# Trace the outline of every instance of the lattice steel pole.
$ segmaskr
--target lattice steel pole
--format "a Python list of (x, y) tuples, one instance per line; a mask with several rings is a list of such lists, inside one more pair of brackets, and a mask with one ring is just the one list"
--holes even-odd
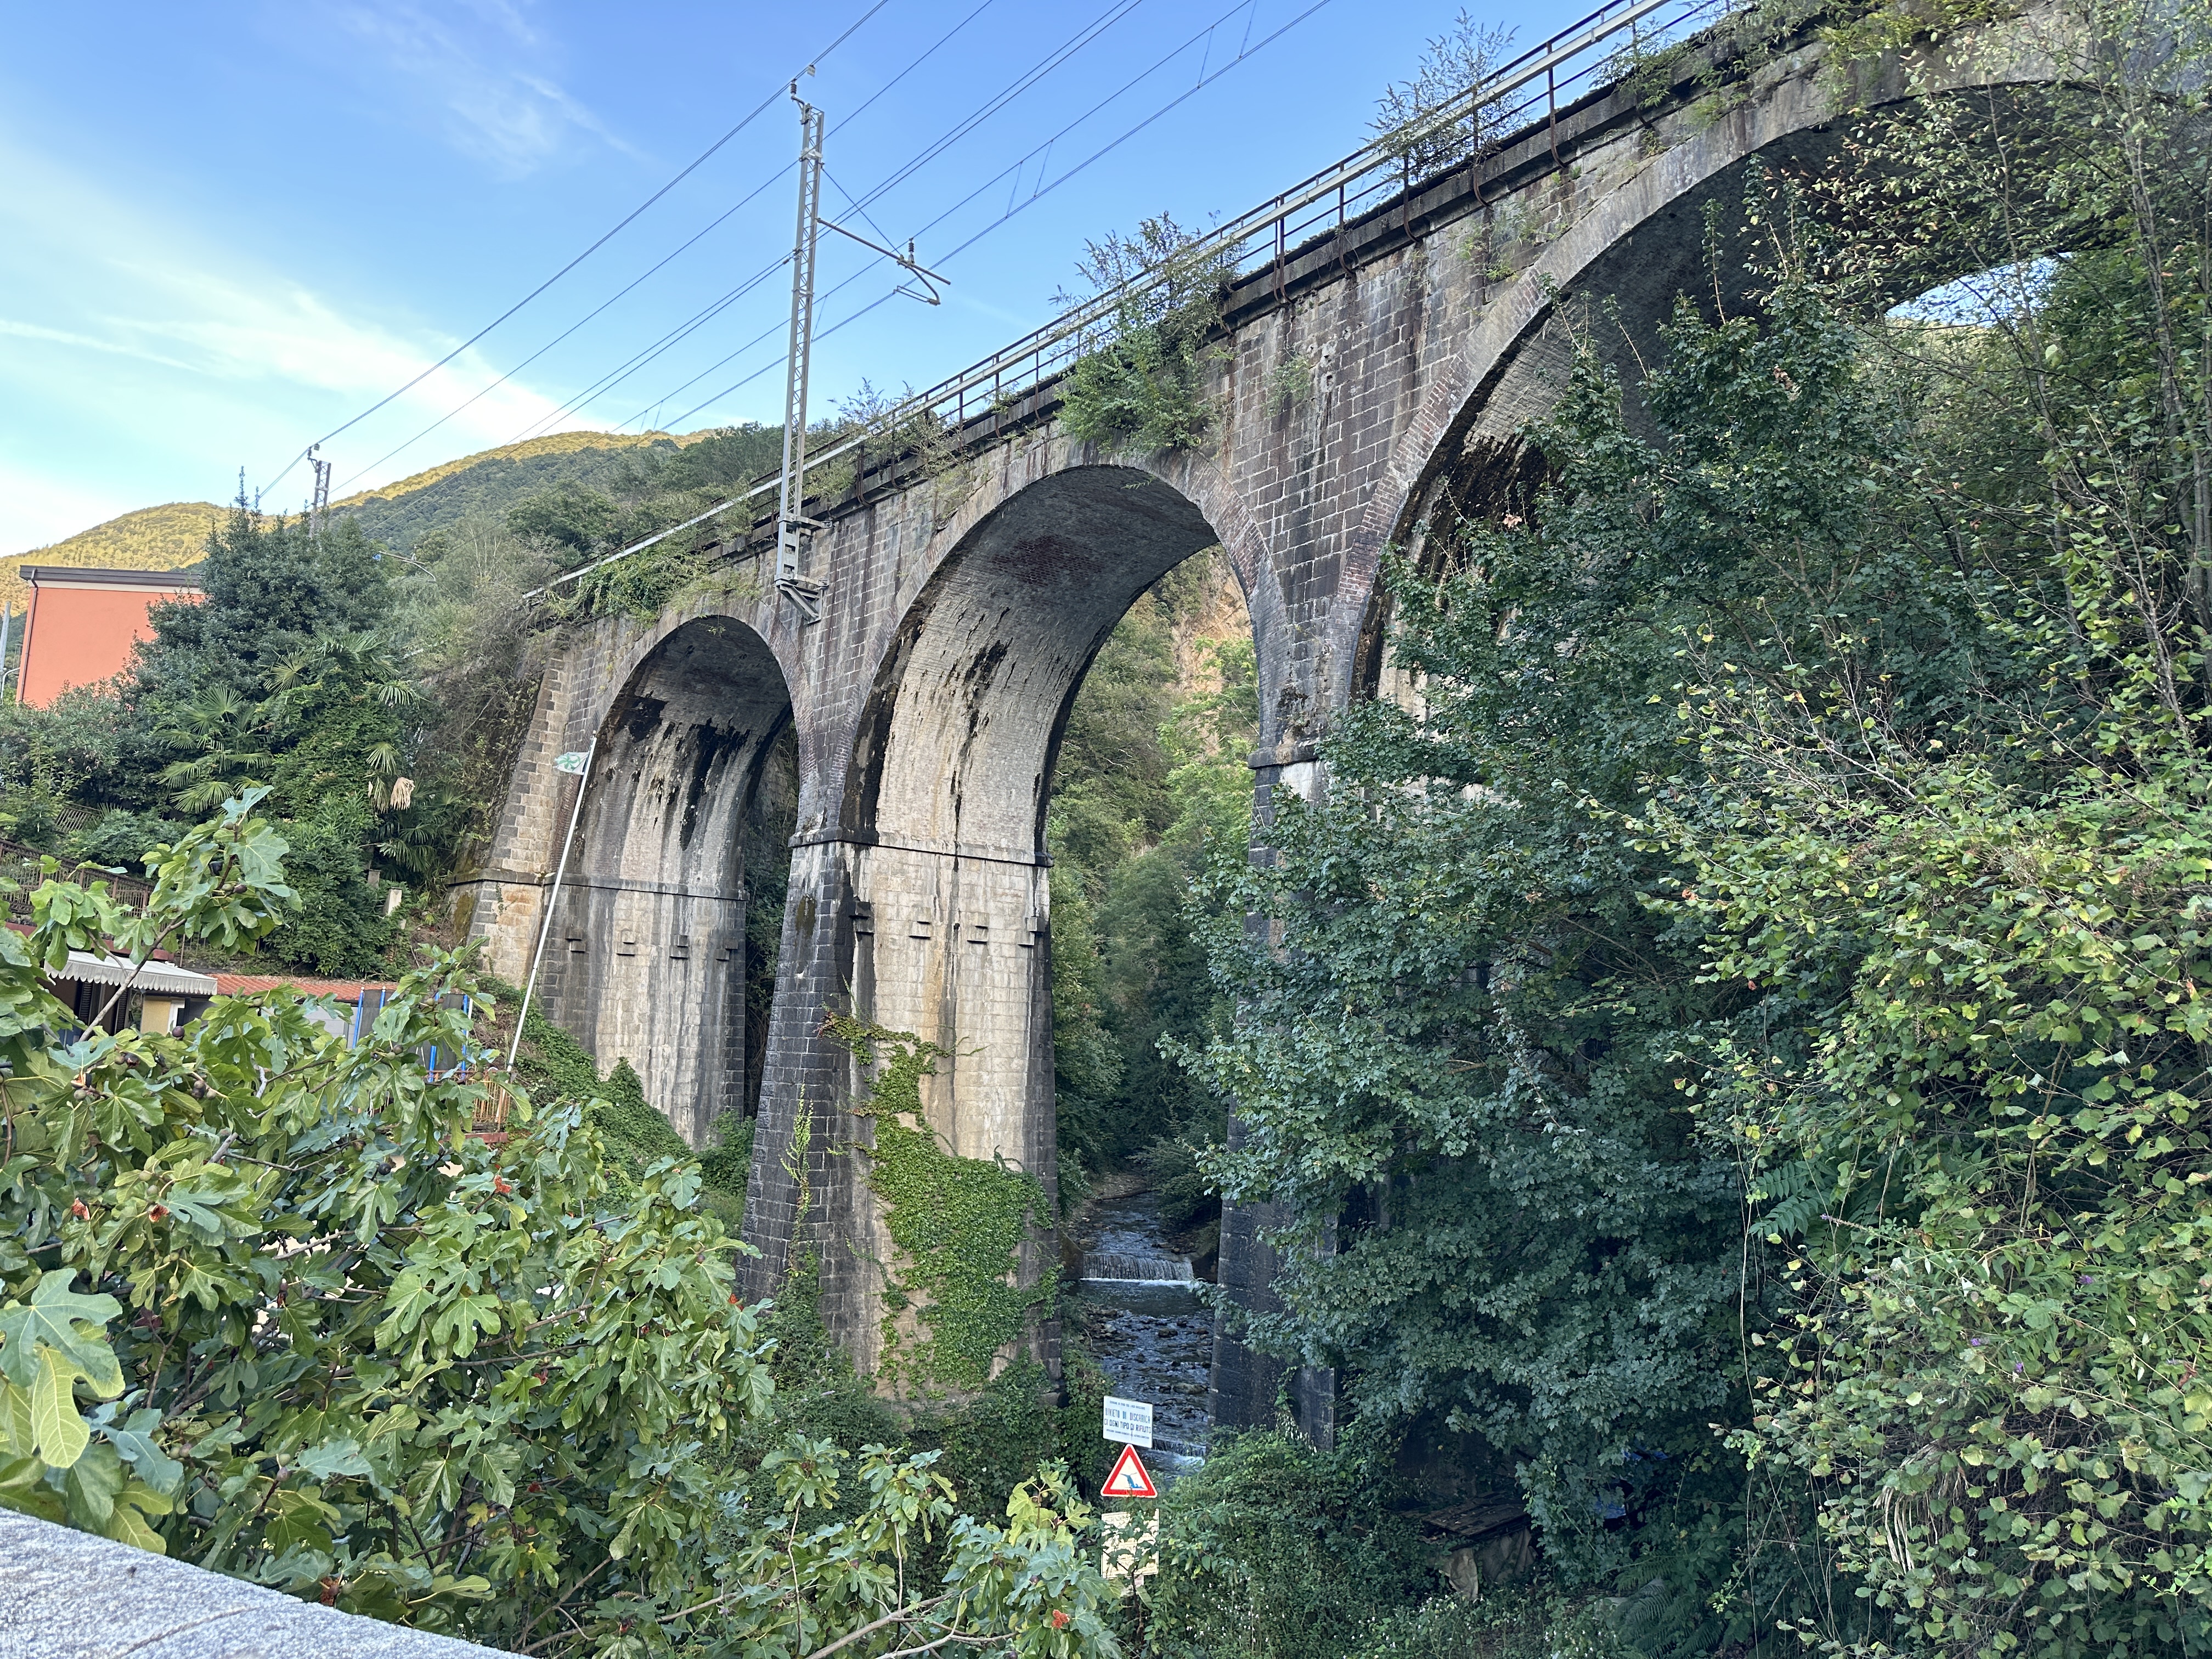
[(806, 537), (816, 526), (803, 517), (808, 388), (815, 295), (816, 252), (819, 230), (819, 193), (823, 157), (823, 121), (822, 112), (799, 97), (795, 80), (790, 92), (801, 113), (802, 138), (789, 342), (783, 460), (779, 488), (776, 586), (807, 623), (819, 621), (820, 583), (808, 580), (802, 568)]

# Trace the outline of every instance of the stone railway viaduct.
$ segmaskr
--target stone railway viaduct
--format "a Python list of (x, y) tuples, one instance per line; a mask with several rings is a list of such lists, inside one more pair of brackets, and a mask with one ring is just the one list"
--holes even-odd
[[(544, 1007), (608, 1063), (627, 1056), (654, 1102), (695, 1145), (757, 1088), (758, 1121), (745, 1218), (750, 1294), (772, 1291), (798, 1243), (819, 1260), (824, 1317), (863, 1369), (879, 1357), (886, 1234), (860, 1161), (872, 1127), (847, 1109), (866, 1082), (819, 1027), (838, 1008), (921, 1036), (950, 1052), (923, 1097), (928, 1121), (951, 1151), (1055, 1176), (1046, 804), (1058, 734), (1091, 655), (1138, 594), (1190, 554), (1218, 544), (1241, 585), (1258, 652), (1263, 730), (1251, 763), (1258, 793), (1321, 788), (1317, 744), (1339, 712), (1384, 682), (1378, 566), (1448, 492), (1470, 501), (1513, 460), (1516, 429), (1556, 396), (1578, 306), (1633, 376), (1679, 293), (1714, 294), (1705, 216), (1735, 212), (1754, 164), (1838, 165), (1844, 109), (2003, 83), (2062, 81), (2078, 36), (2058, 12), (2033, 11), (1931, 46), (1849, 66), (1828, 62), (1816, 31), (1756, 41), (1719, 28), (1647, 69), (1275, 258), (1231, 284), (1212, 394), (1219, 416), (1200, 447), (1164, 455), (1115, 453), (1073, 441), (1056, 422), (1057, 381), (955, 426), (951, 465), (883, 460), (809, 511), (827, 523), (809, 553), (823, 618), (809, 626), (771, 590), (773, 526), (733, 527), (714, 553), (725, 562), (648, 623), (612, 617), (575, 626), (546, 676), (485, 865), (456, 892), (495, 972), (520, 981), (547, 902), (558, 906), (539, 984)], [(1221, 1423), (1272, 1421), (1281, 1370), (1218, 1334), (1211, 1407)], [(1243, 1305), (1270, 1306), (1267, 1216), (1245, 1207), (1225, 1218), (1221, 1278)], [(771, 890), (787, 859), (788, 883), (771, 1006), (744, 973), (748, 884)], [(597, 742), (597, 758), (566, 886), (549, 890), (575, 785), (550, 760)], [(802, 1113), (811, 1123), (802, 1239), (788, 1156)], [(1295, 1389), (1310, 1426), (1328, 1429), (1325, 1374)], [(1043, 1235), (1024, 1250), (1027, 1274), (1057, 1259)], [(1027, 1340), (1050, 1360), (1057, 1334), (1047, 1325)]]

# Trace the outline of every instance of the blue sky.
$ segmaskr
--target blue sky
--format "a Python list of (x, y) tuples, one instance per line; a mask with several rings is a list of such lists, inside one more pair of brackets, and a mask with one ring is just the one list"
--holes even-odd
[[(40, 546), (128, 509), (176, 499), (228, 499), (244, 465), (250, 486), (466, 339), (613, 226), (869, 11), (874, 3), (611, 5), (506, 0), (37, 7), (13, 0), (0, 21), (0, 555)], [(1314, 0), (888, 0), (821, 60), (804, 90), (829, 112), (827, 209), (866, 198), (869, 224), (942, 264), (953, 286), (938, 309), (896, 298), (830, 331), (893, 286), (861, 249), (824, 238), (816, 412), (858, 390), (927, 384), (1048, 318), (1085, 240), (1165, 208), (1188, 223), (1238, 211), (1360, 144), (1382, 86), (1406, 76), (1459, 8), (1449, 0), (1329, 0), (1294, 24)], [(457, 360), (328, 446), (341, 494), (545, 429), (706, 426), (780, 417), (787, 273), (769, 273), (682, 339), (580, 404), (590, 387), (778, 260), (791, 241), (796, 115), (781, 97), (586, 262)], [(1477, 14), (1532, 41), (1576, 14), (1504, 0)], [(1236, 66), (1056, 187), (1069, 170), (1227, 63)], [(303, 468), (273, 487), (267, 505), (297, 506)], [(617, 293), (696, 234), (699, 239), (618, 299)], [(1060, 52), (1060, 63), (1008, 99), (1012, 86)]]

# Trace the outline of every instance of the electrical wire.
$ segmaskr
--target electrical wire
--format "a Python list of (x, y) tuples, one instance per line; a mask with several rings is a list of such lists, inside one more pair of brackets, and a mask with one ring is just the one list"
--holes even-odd
[(909, 62), (900, 72), (881, 86), (864, 101), (828, 129), (832, 132), (851, 124), (963, 30), (996, 0), (982, 1), (929, 47)]
[[(1497, 76), (1475, 84), (1462, 97), (1478, 107), (1552, 71), (1660, 9), (1668, 0), (1607, 0), (1607, 5), (1504, 66)], [(1046, 325), (921, 394), (910, 394), (887, 412), (904, 416), (927, 415), (958, 389), (979, 389), (1013, 355), (1016, 362), (1032, 348), (1062, 347), (1105, 307), (1157, 284), (1157, 276), (1145, 273), (1098, 293), (1056, 325)], [(1195, 246), (1234, 255), (1258, 228), (1342, 189), (1348, 179), (1371, 171), (1388, 141), (1377, 138), (1332, 167), (1195, 240)], [(562, 574), (525, 597), (532, 598), (639, 552), (765, 493), (772, 485), (766, 481), (755, 483), (687, 520)], [(1189, 96), (1186, 94), (1164, 106), (1048, 187), (1054, 188)], [(817, 459), (823, 461), (853, 452), (863, 443), (866, 434), (855, 434), (831, 445)], [(1262, 40), (1257, 52), (1322, 9), (1329, 0), (1320, 0)], [(824, 331), (830, 333), (896, 295), (896, 289)], [(1689, 0), (1676, 27), (1695, 16), (1713, 0)], [(1224, 71), (1251, 53), (1243, 49)]]
[[(762, 331), (645, 407), (615, 424), (614, 430), (618, 431), (645, 417), (653, 409), (662, 407), (686, 390), (773, 336), (788, 331), (788, 319), (779, 319)], [(817, 305), (827, 301), (862, 278), (882, 261), (879, 257), (870, 258), (864, 265), (817, 296)], [(741, 386), (787, 362), (787, 351), (748, 375), (737, 385)], [(836, 331), (832, 329), (817, 332), (814, 338), (826, 337), (827, 333)], [(698, 411), (696, 408), (676, 418), (680, 421)], [(886, 300), (896, 293), (896, 288), (882, 297)]]
[[(718, 228), (792, 170), (793, 163), (785, 162), (715, 219), (543, 346), (431, 423), (374, 461), (354, 471), (339, 488), (347, 489), (453, 419), (582, 328)], [(997, 0), (984, 0), (867, 98), (838, 125), (848, 125), (915, 70)], [(565, 406), (532, 425), (540, 428), (568, 412)], [(769, 275), (788, 261), (781, 261), (767, 269)]]
[(896, 239), (884, 228), (868, 212), (866, 206), (834, 177), (824, 164), (822, 170), (823, 178), (848, 204), (848, 207), (886, 243), (895, 243)]
[(790, 263), (790, 255), (783, 253), (606, 373), (547, 414), (536, 417), (508, 442), (519, 441), (540, 433), (574, 413), (706, 324)]
[[(956, 124), (916, 157), (903, 164), (890, 175), (855, 198), (833, 179), (829, 179), (846, 198), (859, 216), (888, 242), (895, 242), (898, 240), (882, 228), (866, 211), (866, 204), (878, 199), (898, 183), (912, 176), (920, 166), (942, 154), (958, 138), (973, 131), (983, 118), (1002, 108), (1018, 93), (1036, 84), (1051, 70), (1066, 62), (1084, 46), (1095, 40), (1114, 24), (1133, 11), (1145, 0), (1116, 0), (1115, 3), (1027, 70)], [(663, 407), (674, 397), (730, 362), (787, 327), (786, 322), (780, 320), (672, 390), (616, 424), (614, 429), (618, 431), (646, 417), (654, 409)], [(1234, 7), (1231, 12), (1224, 14), (1209, 30), (1193, 36), (1146, 70), (1073, 124), (1078, 125), (1150, 74), (1180, 54), (1233, 14)], [(881, 261), (879, 258), (870, 260), (857, 271), (818, 296), (817, 302), (832, 297)], [(748, 384), (766, 369), (747, 374), (738, 385)], [(941, 215), (923, 230), (932, 228), (948, 215)], [(1239, 6), (1253, 3), (1253, 0), (1238, 0)], [(962, 204), (973, 198), (972, 193)], [(1039, 152), (1031, 150), (1032, 157)], [(1044, 148), (1048, 151), (1049, 141)], [(824, 176), (829, 176), (825, 167)], [(845, 321), (854, 320), (850, 316)]]
[[(1152, 112), (1140, 121), (1061, 174), (1048, 185), (1042, 185), (1020, 204), (978, 231), (941, 258), (948, 259), (969, 247), (1063, 184), (1066, 183), (1124, 143), (1134, 137), (1235, 67), (1247, 58), (1256, 54), (1274, 40), (1332, 3), (1332, 0), (1314, 0), (1314, 3), (1264, 38), (1258, 45), (1243, 51), (1210, 76), (1200, 80), (1191, 88)], [(1243, 9), (1240, 0), (1240, 6), (1233, 7), (1212, 26), (1216, 28), (1237, 9)], [(981, 193), (980, 190), (970, 194), (969, 199)], [(1093, 110), (1105, 106), (1103, 102)], [(1063, 129), (1063, 135), (1070, 129)]]
[(788, 164), (684, 243), (531, 355), (410, 438), (349, 476), (343, 489), (371, 473), (463, 412), (580, 330), (740, 210), (791, 169)]
[(1116, 0), (1107, 9), (961, 120), (866, 191), (864, 203), (873, 203), (929, 163), (1000, 110), (1059, 68), (1143, 4), (1146, 0)]
[[(963, 252), (1144, 130), (1202, 89), (1330, 3), (1332, 0), (1315, 0), (1313, 3), (1262, 39), (1257, 45), (1247, 47), (1213, 72), (1150, 113), (1135, 125), (1036, 191), (1032, 195), (977, 230), (948, 253), (936, 258), (941, 265)], [(921, 228), (916, 236), (925, 234), (1007, 177), (1026, 167), (1032, 160), (1146, 79), (1150, 77), (1218, 28), (1251, 0), (1237, 0), (1237, 3), (1223, 13), (1212, 24), (1192, 36), (1075, 118), (1020, 160), (981, 185)], [(760, 367), (667, 423), (678, 425), (780, 365), (785, 359), (780, 357)], [(815, 335), (817, 340), (826, 338), (891, 297), (888, 294), (858, 312), (852, 313)], [(773, 327), (731, 355), (738, 356), (776, 331)], [(871, 267), (864, 266), (862, 270), (821, 297), (829, 298)], [(617, 430), (637, 420), (646, 410), (617, 425)], [(647, 409), (662, 406), (668, 400), (665, 397)], [(693, 381), (713, 371), (710, 367)]]
[[(960, 138), (975, 130), (978, 125), (1063, 64), (1142, 4), (1146, 0), (1113, 0), (1105, 9), (1010, 82), (930, 143), (925, 149), (854, 202), (854, 209), (869, 225), (875, 222), (866, 216), (866, 204), (876, 200), (898, 183), (911, 176), (919, 167), (944, 153)], [(581, 410), (585, 405), (684, 336), (694, 331), (708, 313), (699, 313), (611, 373), (550, 414), (539, 416), (523, 428), (513, 442)], [(919, 58), (840, 121), (834, 131), (848, 125), (915, 66), (937, 50), (993, 2), (985, 0)], [(763, 333), (684, 384), (687, 386), (721, 365), (787, 325), (780, 321)], [(619, 430), (669, 399), (665, 396), (617, 425), (615, 429)], [(709, 313), (718, 310), (738, 292), (734, 289), (710, 306)], [(759, 276), (748, 279), (740, 288), (749, 291)], [(896, 241), (878, 226), (875, 228), (886, 241)], [(771, 270), (788, 263), (788, 255), (767, 270)], [(790, 170), (787, 163), (775, 176), (780, 177)]]
[[(762, 365), (730, 386), (675, 418), (670, 424), (678, 424), (763, 375), (783, 366), (787, 359), (781, 356)], [(817, 342), (830, 336), (897, 296), (897, 290), (894, 289), (825, 328), (816, 332), (812, 338)]]
[[(661, 408), (692, 386), (778, 333), (788, 332), (788, 319), (781, 319), (694, 375), (612, 427), (617, 432), (646, 417), (653, 409)], [(857, 278), (857, 274), (841, 282), (822, 295), (817, 301), (830, 298)], [(774, 368), (785, 362), (788, 352), (763, 368)], [(878, 261), (871, 260), (863, 270), (872, 269)]]
[[(646, 417), (653, 409), (662, 406), (697, 382), (774, 335), (787, 331), (787, 319), (779, 319), (769, 327), (673, 389), (659, 399), (615, 424), (614, 430), (618, 431)], [(857, 214), (887, 242), (894, 242), (897, 240), (881, 227), (848, 191), (830, 177), (825, 167), (823, 175), (851, 204)], [(869, 259), (859, 270), (834, 285), (818, 296), (817, 302), (831, 298), (857, 280), (881, 261), (879, 258)], [(611, 377), (604, 377), (599, 386), (609, 388), (623, 378), (626, 378), (629, 365), (624, 365), (624, 373)], [(575, 407), (580, 408), (582, 403), (599, 394), (596, 390), (587, 389), (588, 395), (573, 402)], [(563, 410), (538, 423), (541, 427), (566, 412), (568, 406), (564, 405)], [(790, 261), (787, 255), (771, 269), (780, 269)], [(633, 358), (630, 362), (642, 368), (643, 359)], [(673, 337), (664, 337), (664, 343), (673, 343)], [(747, 376), (747, 380), (757, 377), (757, 374)], [(693, 331), (688, 326), (683, 331), (687, 334)], [(657, 356), (659, 353), (657, 349), (650, 355)], [(775, 362), (766, 367), (775, 367)]]
[[(780, 94), (769, 95), (636, 208), (548, 278), (453, 350), (402, 386), (304, 448), (263, 486), (260, 493), (266, 494), (313, 451), (378, 411), (451, 362), (545, 292), (665, 196), (768, 109)], [(890, 3), (890, 0), (878, 0), (810, 60), (810, 68), (830, 54)]]

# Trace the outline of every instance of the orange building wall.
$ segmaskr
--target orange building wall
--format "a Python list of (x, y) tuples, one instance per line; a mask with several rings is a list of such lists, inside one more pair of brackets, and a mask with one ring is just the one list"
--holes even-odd
[(116, 675), (128, 665), (135, 641), (153, 635), (148, 615), (154, 603), (199, 597), (190, 590), (40, 586), (34, 586), (24, 635), (19, 683), (19, 701), (39, 708), (52, 704), (67, 688), (95, 684)]

